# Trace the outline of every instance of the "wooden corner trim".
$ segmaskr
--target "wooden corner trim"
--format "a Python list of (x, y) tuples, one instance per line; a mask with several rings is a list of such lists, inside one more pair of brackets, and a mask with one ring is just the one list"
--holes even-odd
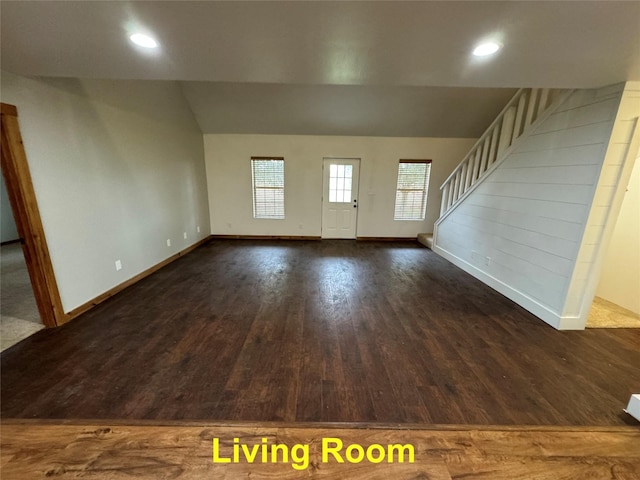
[(392, 242), (411, 242), (409, 241), (417, 242), (417, 237), (357, 237), (356, 240), (359, 241), (378, 241), (385, 242), (383, 241)]
[(8, 194), (19, 235), (23, 244), (23, 250), (36, 303), (43, 325), (50, 327), (59, 325), (64, 314), (54, 270), (52, 265), (31, 176), (20, 129), (16, 106), (3, 103), (1, 119), (1, 163)]
[(65, 323), (85, 313), (94, 307), (117, 294), (167, 265), (189, 253), (210, 240), (211, 236), (207, 236), (199, 241), (138, 274), (131, 278), (119, 284), (89, 301), (64, 314), (63, 320), (60, 324)]
[(8, 115), (17, 117), (18, 116), (17, 107), (13, 105), (4, 103), (0, 103), (1, 109), (1, 114), (4, 115)]
[(268, 235), (228, 235), (216, 234), (211, 236), (212, 239), (222, 239), (245, 240), (321, 240), (321, 236), (290, 236)]

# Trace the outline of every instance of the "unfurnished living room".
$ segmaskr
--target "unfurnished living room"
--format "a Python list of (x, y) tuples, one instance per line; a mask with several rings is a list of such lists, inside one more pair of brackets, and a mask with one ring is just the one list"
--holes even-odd
[(218, 478), (453, 479), (638, 479), (640, 469), (640, 160), (640, 1), (3, 1), (0, 5), (1, 36), (2, 170), (1, 478), (182, 479)]

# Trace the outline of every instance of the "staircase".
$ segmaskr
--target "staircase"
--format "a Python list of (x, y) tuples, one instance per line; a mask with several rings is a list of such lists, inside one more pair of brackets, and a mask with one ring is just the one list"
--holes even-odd
[(526, 133), (532, 130), (534, 126), (554, 110), (555, 105), (563, 101), (570, 92), (563, 90), (541, 89), (520, 89), (509, 102), (443, 184), (440, 188), (442, 192), (442, 202), (439, 222), (463, 200), (506, 156), (517, 141)]

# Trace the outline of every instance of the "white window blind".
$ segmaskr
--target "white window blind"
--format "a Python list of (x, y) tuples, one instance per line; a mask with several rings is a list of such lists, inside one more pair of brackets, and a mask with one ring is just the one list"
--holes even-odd
[(431, 160), (400, 160), (398, 167), (398, 174), (394, 220), (424, 220), (426, 211), (431, 162)]
[(253, 210), (254, 218), (273, 219), (285, 219), (284, 202), (284, 159), (281, 157), (251, 157), (252, 173), (253, 197)]

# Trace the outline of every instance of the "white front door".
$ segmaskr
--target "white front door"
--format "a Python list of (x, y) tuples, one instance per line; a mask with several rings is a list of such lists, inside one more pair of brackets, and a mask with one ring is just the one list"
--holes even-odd
[(325, 158), (323, 166), (323, 197), (322, 220), (322, 238), (356, 239), (356, 231), (358, 204), (358, 193), (359, 159), (331, 159)]

